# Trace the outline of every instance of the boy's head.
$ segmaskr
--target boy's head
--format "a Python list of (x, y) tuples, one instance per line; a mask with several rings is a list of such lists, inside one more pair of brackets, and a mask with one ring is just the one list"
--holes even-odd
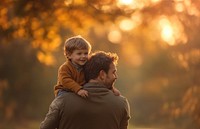
[(80, 65), (84, 65), (86, 63), (82, 63), (86, 60), (88, 60), (85, 58), (88, 58), (88, 54), (89, 54), (91, 50), (91, 46), (89, 42), (82, 37), (83, 36), (77, 35), (79, 36), (74, 36), (70, 38), (69, 38), (65, 41), (64, 48), (64, 55), (70, 60), (76, 64)]
[(89, 54), (91, 50), (91, 46), (89, 42), (81, 36), (79, 34), (78, 36), (74, 36), (70, 38), (69, 38), (65, 41), (64, 48), (64, 55), (67, 56), (73, 53), (74, 50), (81, 50), (85, 49), (89, 51), (88, 52)]

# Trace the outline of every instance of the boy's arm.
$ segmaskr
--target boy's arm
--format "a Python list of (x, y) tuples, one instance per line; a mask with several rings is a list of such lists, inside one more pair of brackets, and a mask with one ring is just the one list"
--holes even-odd
[(64, 65), (60, 67), (58, 73), (58, 79), (61, 84), (63, 87), (64, 88), (68, 89), (76, 93), (82, 88), (78, 83), (74, 81), (74, 78), (73, 80), (71, 73), (72, 75), (72, 73), (69, 68), (65, 65)]

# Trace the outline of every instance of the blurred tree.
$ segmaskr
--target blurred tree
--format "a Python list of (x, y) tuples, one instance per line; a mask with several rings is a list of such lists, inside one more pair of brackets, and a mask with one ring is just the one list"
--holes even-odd
[(49, 97), (53, 98), (52, 89), (53, 85), (56, 81), (56, 73), (58, 65), (64, 60), (62, 49), (62, 44), (66, 38), (75, 35), (80, 34), (87, 38), (91, 43), (93, 47), (93, 51), (98, 50), (117, 52), (120, 57), (119, 73), (121, 73), (120, 80), (117, 84), (125, 87), (119, 87), (128, 97), (131, 101), (131, 105), (137, 112), (133, 114), (133, 119), (138, 125), (143, 124), (151, 126), (167, 123), (166, 119), (170, 120), (170, 126), (183, 128), (194, 127), (200, 127), (200, 103), (199, 88), (200, 84), (199, 80), (200, 68), (200, 46), (199, 42), (200, 14), (200, 1), (190, 0), (96, 0), (47, 0), (43, 1), (37, 0), (8, 0), (0, 2), (0, 107), (0, 119), (9, 119), (21, 117), (21, 114), (27, 114), (26, 117), (37, 117), (40, 115), (38, 111), (32, 112), (32, 109), (38, 109), (41, 104), (40, 112), (44, 112), (50, 101)]

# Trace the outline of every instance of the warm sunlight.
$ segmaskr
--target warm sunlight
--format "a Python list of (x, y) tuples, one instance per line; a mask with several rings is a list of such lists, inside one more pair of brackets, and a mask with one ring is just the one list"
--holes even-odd
[(137, 8), (141, 8), (141, 5), (143, 5), (142, 2), (140, 2), (136, 0), (117, 0), (117, 6), (121, 9), (123, 9), (125, 11), (129, 11)]
[(178, 12), (183, 12), (184, 11), (184, 7), (183, 3), (179, 3), (175, 4), (175, 10)]
[(188, 65), (189, 66), (187, 59), (186, 61), (186, 56), (180, 53), (176, 55), (179, 57), (177, 57), (179, 62), (180, 62), (180, 66), (181, 66), (186, 69), (188, 69)]
[(7, 21), (8, 19), (6, 15), (7, 15), (8, 11), (8, 9), (6, 9), (6, 7), (0, 10), (0, 18), (1, 16), (0, 21), (0, 26), (3, 28), (1, 29), (6, 29), (10, 26), (9, 25)]
[[(0, 113), (0, 129), (37, 129), (42, 124), (48, 110), (52, 108), (51, 102), (55, 97), (54, 90), (54, 86), (62, 80), (60, 74), (65, 73), (65, 69), (71, 61), (64, 55), (64, 51), (65, 42), (68, 38), (80, 35), (91, 44), (92, 49), (90, 53), (89, 57), (99, 51), (103, 51), (117, 54), (119, 58), (117, 68), (118, 79), (115, 85), (122, 95), (128, 98), (123, 98), (124, 102), (129, 102), (129, 105), (124, 111), (130, 108), (130, 119), (127, 126), (127, 119), (116, 124), (120, 126), (126, 122), (126, 129), (200, 129), (200, 79), (200, 17), (200, 0), (44, 0), (40, 2), (37, 0), (1, 0), (0, 5)], [(88, 81), (90, 75), (87, 71), (88, 79), (81, 78), (85, 71), (72, 72), (78, 76), (73, 76), (71, 80), (77, 80), (77, 83)], [(67, 123), (75, 127), (76, 125), (81, 126), (75, 121), (67, 122), (59, 116), (58, 122), (52, 122), (57, 129), (60, 123)], [(79, 56), (72, 59), (73, 63), (77, 64), (86, 65), (81, 63), (83, 58)], [(103, 93), (98, 93), (93, 96), (89, 94), (89, 101), (95, 97), (102, 98)], [(87, 120), (94, 119), (87, 115), (88, 119), (82, 120), (83, 124), (92, 122)], [(77, 39), (69, 41), (73, 44), (77, 41), (82, 43), (82, 39)], [(97, 108), (92, 114), (100, 113), (102, 108)], [(95, 126), (100, 127), (102, 123), (98, 123), (98, 119), (95, 119), (93, 123), (97, 122)], [(84, 118), (84, 114), (77, 114), (77, 120), (79, 116)], [(65, 111), (64, 105), (59, 110)], [(69, 71), (77, 69), (72, 66)], [(123, 113), (128, 119), (128, 113)], [(60, 92), (63, 94), (69, 95), (68, 93)], [(105, 115), (101, 119), (107, 119)], [(74, 97), (79, 97), (81, 101), (80, 96), (74, 95)], [(69, 117), (76, 114), (71, 113)], [(80, 49), (75, 46), (75, 50)], [(83, 94), (88, 93), (83, 91)]]
[(175, 43), (173, 35), (173, 28), (169, 25), (164, 25), (162, 29), (161, 36), (162, 37), (164, 41), (168, 42), (169, 45), (174, 45)]
[(141, 55), (139, 54), (136, 48), (133, 44), (134, 43), (125, 43), (122, 47), (122, 51), (124, 58), (127, 62), (133, 66), (137, 67), (141, 65), (143, 62)]
[(73, 0), (65, 0), (64, 3), (67, 7), (68, 6), (73, 3)]
[(116, 30), (111, 30), (108, 35), (108, 40), (113, 43), (120, 43), (122, 37), (120, 31)]
[(119, 25), (120, 29), (125, 30), (123, 31), (128, 31), (132, 30), (135, 26), (132, 20), (130, 19), (125, 19), (121, 21)]
[(184, 44), (187, 43), (188, 38), (187, 37), (185, 34), (184, 29), (182, 24), (177, 17), (177, 16), (168, 17), (164, 16), (161, 16), (158, 21), (159, 23), (161, 33), (161, 37), (167, 44), (172, 45), (178, 44), (180, 43)]
[(25, 37), (25, 35), (26, 33), (24, 28), (20, 28), (16, 31), (15, 32), (13, 35), (15, 38), (24, 37)]
[(43, 63), (47, 65), (52, 65), (56, 62), (55, 61), (54, 57), (50, 54), (46, 54), (42, 52), (38, 52), (37, 55), (38, 60)]
[(193, 5), (189, 7), (188, 10), (187, 10), (190, 15), (199, 16), (200, 14), (200, 13), (197, 8)]
[(200, 15), (199, 8), (198, 10), (197, 5), (193, 4), (191, 0), (184, 0), (183, 4), (184, 2), (184, 7), (189, 15), (199, 16)]
[(162, 0), (151, 0), (151, 2), (156, 3), (160, 2)]
[(169, 21), (167, 20), (169, 19), (164, 18), (162, 19), (160, 19), (159, 23), (161, 27), (161, 35), (162, 39), (168, 43), (170, 45), (174, 45), (175, 44), (175, 40), (173, 36), (173, 29)]
[(118, 0), (118, 4), (125, 5), (129, 5), (133, 3), (135, 1), (133, 0)]
[(142, 22), (143, 18), (141, 14), (142, 13), (136, 12), (131, 15), (131, 19), (133, 23), (134, 25), (135, 23), (135, 27), (140, 25)]
[(83, 5), (87, 2), (84, 0), (72, 0), (72, 3), (78, 5)]
[(142, 17), (140, 13), (138, 12), (136, 12), (132, 14), (130, 18), (124, 17), (120, 17), (116, 20), (120, 29), (124, 31), (130, 31), (139, 26), (142, 22)]
[(187, 43), (188, 38), (187, 37), (185, 34), (184, 29), (182, 24), (177, 17), (178, 16), (165, 17), (167, 16), (161, 16), (158, 21), (159, 23), (159, 25), (161, 33), (161, 38), (170, 45), (173, 45), (181, 43), (183, 44)]

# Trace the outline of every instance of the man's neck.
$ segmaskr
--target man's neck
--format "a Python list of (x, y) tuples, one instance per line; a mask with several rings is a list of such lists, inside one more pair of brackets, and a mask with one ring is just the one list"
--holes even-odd
[(99, 83), (99, 81), (97, 80), (93, 80), (93, 79), (88, 82), (90, 83)]
[(89, 83), (103, 83), (103, 81), (98, 78), (94, 79), (89, 80)]

